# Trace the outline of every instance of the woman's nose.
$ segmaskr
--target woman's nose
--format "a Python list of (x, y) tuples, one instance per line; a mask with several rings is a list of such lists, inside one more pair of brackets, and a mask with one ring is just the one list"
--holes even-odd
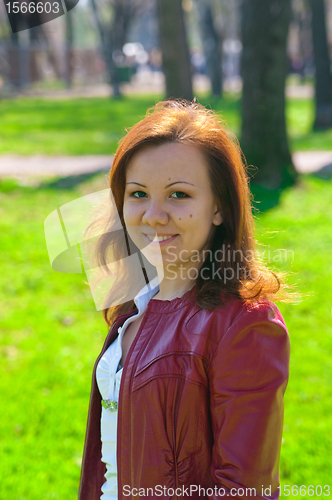
[(144, 214), (142, 218), (142, 222), (151, 226), (155, 226), (159, 224), (167, 224), (169, 220), (169, 216), (162, 203), (157, 201), (151, 201)]

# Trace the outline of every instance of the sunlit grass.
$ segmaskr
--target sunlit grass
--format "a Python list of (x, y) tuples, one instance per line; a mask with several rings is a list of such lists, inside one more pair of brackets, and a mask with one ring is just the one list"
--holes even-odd
[[(332, 265), (331, 261), (332, 239), (331, 225), (332, 215), (332, 180), (324, 181), (310, 176), (300, 187), (289, 189), (281, 195), (280, 205), (260, 216), (256, 224), (260, 242), (266, 245), (263, 249), (270, 250), (273, 267), (293, 272), (291, 281), (297, 283), (299, 290), (303, 293), (304, 299), (299, 305), (279, 305), (286, 320), (291, 340), (291, 367), (290, 380), (285, 399), (285, 422), (281, 461), (282, 483), (302, 485), (317, 484), (331, 484), (332, 461), (330, 451), (332, 442), (330, 430), (332, 425), (331, 398), (332, 363), (331, 359), (332, 339)], [(277, 248), (288, 250), (288, 261), (283, 263), (272, 260), (279, 255), (272, 251)]]
[[(163, 95), (142, 95), (138, 96), (125, 96), (120, 100), (109, 98), (46, 99), (25, 97), (0, 101), (0, 154), (12, 154), (31, 155), (35, 154), (60, 155), (113, 154), (126, 129), (144, 117), (147, 109), (163, 98)], [(287, 99), (287, 120), (291, 151), (308, 150), (330, 150), (332, 142), (332, 128), (324, 132), (312, 132), (312, 127), (314, 108), (313, 101), (309, 99)], [(241, 131), (240, 96), (226, 93), (223, 99), (214, 98), (206, 95), (197, 96), (202, 104), (216, 110), (228, 124), (230, 130), (239, 136)]]

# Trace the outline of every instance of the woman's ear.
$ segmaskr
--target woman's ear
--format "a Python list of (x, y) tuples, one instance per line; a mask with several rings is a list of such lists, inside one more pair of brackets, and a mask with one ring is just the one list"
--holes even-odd
[(223, 221), (222, 213), (221, 210), (217, 209), (214, 214), (212, 223), (217, 226), (221, 224)]

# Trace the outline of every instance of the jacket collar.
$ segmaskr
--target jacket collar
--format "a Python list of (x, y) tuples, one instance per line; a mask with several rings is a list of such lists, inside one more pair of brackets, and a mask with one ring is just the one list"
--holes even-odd
[(155, 313), (164, 314), (171, 313), (178, 310), (195, 301), (195, 295), (196, 297), (195, 289), (187, 291), (183, 296), (174, 298), (175, 299), (170, 300), (150, 299), (148, 306), (149, 311)]
[(195, 288), (187, 291), (183, 296), (175, 298), (171, 300), (167, 300), (153, 299), (152, 297), (156, 294), (159, 289), (159, 285), (153, 280), (148, 284), (135, 296), (134, 300), (136, 308), (128, 312), (121, 314), (116, 318), (116, 322), (123, 324), (126, 319), (138, 312), (138, 305), (146, 301), (148, 302), (147, 307), (147, 311), (159, 314), (166, 314), (171, 313), (180, 309), (191, 303), (191, 304), (195, 303), (196, 293)]

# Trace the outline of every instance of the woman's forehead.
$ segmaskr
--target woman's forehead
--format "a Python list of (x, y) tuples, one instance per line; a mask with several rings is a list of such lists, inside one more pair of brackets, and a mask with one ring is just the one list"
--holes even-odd
[(173, 142), (154, 146), (148, 146), (143, 149), (136, 152), (127, 165), (126, 174), (127, 179), (137, 174), (146, 175), (160, 175), (164, 176), (168, 173), (172, 174), (195, 176), (205, 176), (207, 168), (207, 162), (205, 157), (198, 147), (192, 145)]

